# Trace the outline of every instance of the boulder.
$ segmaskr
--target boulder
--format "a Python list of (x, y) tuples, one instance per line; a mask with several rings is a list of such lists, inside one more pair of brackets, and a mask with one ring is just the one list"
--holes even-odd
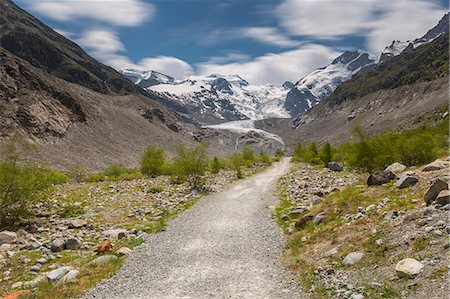
[(76, 250), (80, 248), (81, 246), (81, 241), (78, 239), (74, 237), (71, 237), (67, 239), (65, 245), (65, 249), (72, 250)]
[(368, 186), (381, 185), (385, 184), (393, 180), (397, 179), (396, 175), (393, 172), (389, 171), (376, 171), (369, 176), (367, 180), (367, 184)]
[(347, 254), (345, 258), (343, 260), (343, 265), (348, 266), (356, 264), (360, 262), (364, 255), (362, 252), (352, 252), (348, 254)]
[(342, 165), (336, 162), (330, 162), (327, 164), (327, 168), (333, 171), (342, 171), (343, 169)]
[(446, 162), (440, 160), (436, 160), (427, 165), (421, 170), (425, 172), (430, 171), (435, 171), (443, 169), (444, 169), (449, 166), (448, 165)]
[(114, 237), (119, 239), (127, 237), (126, 236), (126, 230), (124, 229), (113, 229), (109, 230), (103, 231), (103, 233), (105, 236)]
[(436, 203), (439, 205), (445, 205), (449, 203), (450, 201), (450, 190), (442, 190), (438, 195), (436, 198)]
[(78, 229), (86, 226), (87, 225), (87, 221), (86, 220), (78, 219), (74, 219), (69, 221), (68, 225), (70, 229)]
[(105, 255), (97, 258), (90, 262), (92, 264), (105, 264), (111, 261), (118, 259), (118, 257), (113, 255)]
[(396, 162), (388, 166), (385, 170), (386, 171), (390, 171), (394, 173), (402, 173), (406, 168), (406, 166), (400, 163)]
[(0, 232), (0, 245), (5, 244), (9, 244), (14, 243), (17, 239), (17, 234), (14, 232), (9, 231), (5, 230), (5, 231)]
[(64, 238), (55, 238), (51, 243), (51, 251), (56, 252), (58, 252), (64, 250), (66, 242)]
[(60, 283), (64, 284), (77, 283), (77, 276), (78, 276), (80, 272), (78, 270), (72, 269), (74, 270), (70, 270), (67, 274), (63, 276), (59, 282)]
[(408, 277), (413, 277), (417, 275), (422, 271), (424, 267), (423, 264), (416, 260), (412, 258), (407, 258), (400, 261), (396, 264), (395, 269), (396, 273), (399, 278)]
[(51, 271), (46, 274), (47, 277), (50, 282), (56, 282), (58, 281), (65, 276), (68, 272), (72, 270), (72, 267), (69, 266), (65, 266)]
[(122, 247), (118, 249), (116, 253), (117, 253), (118, 256), (123, 256), (131, 254), (132, 250), (130, 248), (126, 247)]
[(418, 180), (415, 176), (409, 175), (402, 175), (399, 180), (395, 183), (395, 186), (400, 189), (409, 187), (415, 185), (418, 181)]
[(318, 214), (314, 217), (314, 219), (313, 220), (316, 225), (317, 223), (317, 225), (323, 222), (325, 217), (327, 214), (326, 212), (322, 212)]
[(429, 204), (436, 200), (437, 196), (439, 195), (441, 191), (450, 189), (448, 187), (448, 182), (446, 178), (439, 178), (435, 180), (434, 180), (430, 187), (426, 192), (424, 196), (424, 201), (428, 204)]

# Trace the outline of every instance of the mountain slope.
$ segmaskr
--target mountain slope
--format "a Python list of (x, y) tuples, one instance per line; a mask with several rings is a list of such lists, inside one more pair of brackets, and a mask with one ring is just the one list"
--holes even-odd
[(284, 106), (290, 115), (294, 116), (303, 113), (315, 105), (320, 101), (326, 98), (341, 84), (352, 77), (352, 75), (360, 71), (373, 65), (375, 60), (370, 54), (362, 51), (347, 51), (338, 57), (329, 65), (323, 68), (314, 71), (306, 76), (296, 83), (294, 88), (288, 92)]
[(438, 23), (437, 25), (428, 31), (425, 35), (420, 38), (418, 38), (411, 42), (411, 41), (402, 42), (397, 40), (393, 41), (391, 45), (385, 48), (380, 57), (379, 62), (383, 62), (387, 60), (392, 57), (399, 55), (403, 52), (407, 52), (418, 47), (419, 46), (430, 42), (442, 35), (449, 34), (449, 13), (447, 13)]
[(111, 68), (100, 63), (91, 57), (76, 44), (56, 32), (17, 6), (11, 0), (2, 0), (0, 3), (0, 46), (6, 49), (10, 52), (26, 60), (34, 66), (42, 69), (60, 78), (86, 87), (105, 94), (127, 94), (137, 92), (137, 88), (117, 72)]
[(257, 123), (255, 127), (280, 135), (289, 146), (301, 141), (303, 143), (314, 141), (321, 143), (327, 141), (337, 144), (348, 139), (355, 124), (361, 124), (369, 134), (380, 133), (387, 129), (401, 129), (414, 127), (443, 120), (448, 109), (449, 89), (448, 75), (449, 59), (448, 55), (449, 43), (449, 35), (443, 35), (429, 43), (390, 59), (365, 72), (356, 74), (353, 78), (339, 86), (329, 98), (321, 102), (306, 113), (291, 120), (265, 120)]
[[(212, 124), (229, 121), (248, 119), (260, 119), (270, 117), (289, 117), (283, 107), (284, 98), (289, 90), (284, 87), (276, 87), (272, 85), (254, 86), (237, 75), (220, 75), (214, 74), (206, 76), (192, 76), (180, 81), (174, 81), (171, 77), (152, 71), (136, 74), (135, 70), (125, 70), (120, 71), (126, 76), (137, 84), (144, 88), (150, 93), (161, 99), (164, 104), (183, 114), (193, 117), (196, 121), (207, 124)], [(150, 86), (144, 78), (148, 78), (153, 80)]]

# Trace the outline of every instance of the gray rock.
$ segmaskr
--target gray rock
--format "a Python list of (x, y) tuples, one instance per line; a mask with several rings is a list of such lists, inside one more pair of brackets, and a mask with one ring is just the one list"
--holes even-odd
[(22, 282), (18, 282), (14, 283), (11, 287), (12, 289), (16, 289), (22, 287), (24, 283)]
[(422, 171), (426, 172), (429, 171), (435, 171), (439, 170), (444, 169), (448, 166), (448, 163), (445, 162), (440, 160), (436, 160), (431, 163), (425, 166)]
[(49, 261), (45, 258), (42, 257), (38, 259), (37, 262), (37, 263), (42, 264), (44, 264), (48, 262)]
[(396, 187), (400, 189), (408, 187), (415, 185), (418, 181), (418, 180), (415, 176), (409, 175), (403, 175), (395, 184)]
[(87, 225), (87, 221), (86, 220), (78, 219), (74, 219), (70, 221), (68, 225), (70, 229), (76, 229), (84, 227)]
[(342, 165), (336, 162), (330, 162), (327, 164), (327, 168), (333, 171), (342, 171), (343, 169)]
[(367, 185), (369, 186), (382, 185), (387, 183), (393, 180), (397, 179), (397, 178), (393, 172), (389, 171), (376, 171), (369, 176), (367, 180)]
[(436, 204), (441, 205), (445, 205), (449, 203), (450, 201), (450, 190), (443, 190), (437, 195), (436, 200)]
[(127, 237), (126, 236), (126, 230), (124, 229), (113, 229), (109, 230), (103, 231), (103, 234), (107, 236), (114, 237), (119, 239)]
[(90, 262), (92, 264), (105, 264), (111, 261), (118, 259), (118, 257), (113, 255), (104, 255), (106, 256), (101, 256), (97, 258)]
[(364, 299), (365, 298), (363, 294), (353, 294), (351, 297), (351, 299)]
[(5, 230), (5, 231), (0, 232), (0, 245), (5, 244), (9, 244), (13, 243), (17, 241), (17, 234), (14, 232), (9, 231)]
[(61, 267), (57, 269), (51, 271), (46, 274), (47, 277), (50, 282), (56, 282), (65, 276), (68, 272), (72, 270), (72, 267), (68, 266), (64, 266), (66, 267)]
[(75, 250), (79, 249), (81, 245), (81, 241), (79, 239), (72, 237), (71, 237), (67, 239), (65, 245), (65, 249), (71, 250)]
[(338, 253), (338, 248), (336, 247), (333, 248), (324, 253), (324, 257), (328, 257), (334, 255)]
[(326, 212), (322, 212), (318, 214), (314, 217), (314, 219), (313, 220), (316, 225), (317, 223), (317, 225), (323, 222), (325, 217), (327, 214)]
[(42, 269), (42, 265), (38, 263), (38, 264), (35, 265), (30, 268), (30, 271), (34, 272), (38, 272)]
[(356, 264), (360, 262), (364, 255), (364, 253), (360, 252), (351, 252), (345, 257), (343, 261), (343, 265), (348, 266)]
[(51, 244), (51, 251), (56, 252), (64, 250), (66, 241), (62, 238), (57, 238), (53, 240)]
[(416, 260), (412, 258), (407, 258), (398, 262), (395, 267), (395, 270), (399, 278), (408, 277), (413, 277), (419, 274), (420, 274), (424, 267), (423, 264)]
[(78, 270), (72, 269), (74, 270), (71, 270), (65, 275), (61, 278), (60, 283), (67, 284), (73, 283), (77, 283), (77, 276), (78, 276), (80, 272)]
[(444, 190), (448, 190), (448, 181), (444, 178), (439, 178), (435, 180), (434, 180), (432, 184), (428, 190), (426, 192), (424, 196), (424, 201), (428, 204), (429, 204), (436, 200), (436, 199), (440, 192)]
[(390, 171), (394, 173), (402, 173), (406, 168), (406, 166), (400, 163), (396, 162), (388, 166), (385, 170), (386, 171)]

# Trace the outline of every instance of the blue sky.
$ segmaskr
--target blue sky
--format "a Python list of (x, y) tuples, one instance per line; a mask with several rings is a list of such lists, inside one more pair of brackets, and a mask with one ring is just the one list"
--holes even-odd
[(155, 70), (181, 79), (191, 74), (207, 74), (211, 73), (238, 74), (254, 84), (282, 84), (285, 80), (296, 81), (316, 68), (325, 66), (346, 49), (363, 49), (377, 55), (395, 39), (406, 40), (422, 36), (426, 31), (435, 25), (448, 9), (447, 1), (437, 0), (261, 0), (216, 0), (28, 0), (15, 0), (16, 3), (62, 34), (76, 42), (95, 58), (117, 69), (128, 67), (144, 70)]

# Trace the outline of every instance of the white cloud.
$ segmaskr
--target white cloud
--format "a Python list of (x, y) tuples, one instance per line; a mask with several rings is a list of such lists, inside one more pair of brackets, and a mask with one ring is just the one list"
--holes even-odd
[(193, 74), (193, 69), (191, 65), (182, 60), (175, 57), (161, 56), (151, 58), (145, 58), (138, 62), (138, 69), (145, 70), (153, 70), (173, 77), (176, 79), (183, 79), (188, 76)]
[(346, 35), (357, 34), (365, 35), (367, 39), (367, 49), (375, 53), (379, 53), (394, 40), (404, 40), (413, 39), (421, 36), (429, 29), (433, 27), (447, 10), (434, 1), (424, 0), (367, 0), (363, 1), (355, 0), (285, 0), (276, 10), (281, 25), (292, 35), (309, 36), (318, 39), (336, 39)]
[(150, 20), (154, 14), (155, 8), (153, 5), (146, 3), (141, 0), (42, 0), (38, 1), (32, 0), (27, 0), (28, 5), (32, 10), (42, 14), (50, 18), (61, 21), (71, 21), (83, 18), (87, 18), (120, 26), (136, 26), (141, 24), (146, 21)]
[(53, 28), (53, 30), (60, 34), (69, 39), (72, 38), (73, 34), (74, 33), (68, 32), (68, 31), (56, 28)]
[(231, 52), (221, 56), (217, 56), (209, 57), (206, 63), (211, 64), (221, 64), (233, 62), (242, 62), (250, 60), (250, 56), (246, 54), (235, 52)]
[(124, 51), (125, 47), (117, 36), (115, 32), (100, 29), (98, 30), (93, 30), (84, 32), (81, 37), (75, 41), (82, 46), (91, 50), (95, 52), (104, 53), (114, 53)]
[(242, 38), (248, 38), (253, 39), (260, 42), (285, 48), (293, 47), (297, 47), (302, 43), (291, 39), (287, 36), (282, 33), (277, 29), (273, 27), (249, 27), (247, 28), (243, 28), (238, 30), (239, 36)]
[(316, 68), (321, 67), (329, 63), (341, 53), (320, 45), (311, 44), (303, 46), (299, 49), (283, 52), (277, 54), (269, 53), (246, 62), (237, 62), (225, 64), (220, 64), (207, 62), (196, 65), (197, 73), (203, 75), (214, 73), (225, 74), (238, 74), (253, 84), (266, 84), (271, 83), (280, 85), (286, 81), (298, 80)]

